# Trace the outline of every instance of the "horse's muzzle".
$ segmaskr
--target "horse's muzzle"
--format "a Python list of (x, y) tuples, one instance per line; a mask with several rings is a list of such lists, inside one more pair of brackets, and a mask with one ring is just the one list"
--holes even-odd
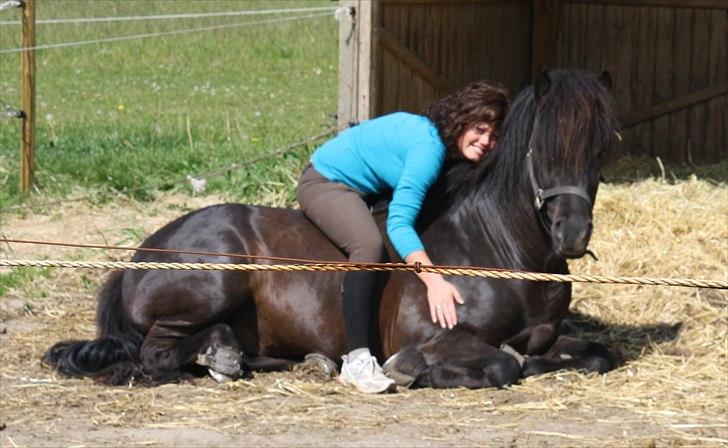
[(586, 254), (593, 227), (591, 219), (587, 219), (575, 216), (571, 216), (555, 220), (552, 226), (551, 231), (553, 246), (558, 253), (565, 258), (581, 258)]

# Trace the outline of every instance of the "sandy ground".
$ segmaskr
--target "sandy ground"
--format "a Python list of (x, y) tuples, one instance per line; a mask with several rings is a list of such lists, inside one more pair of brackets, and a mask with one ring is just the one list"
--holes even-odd
[[(101, 387), (87, 380), (61, 378), (38, 362), (43, 351), (57, 340), (91, 338), (94, 334), (94, 293), (106, 273), (57, 268), (11, 289), (0, 301), (0, 447), (69, 446), (499, 446), (728, 446), (728, 407), (726, 403), (728, 298), (724, 292), (675, 289), (668, 291), (638, 287), (598, 286), (576, 287), (574, 308), (594, 318), (580, 330), (620, 350), (626, 364), (604, 376), (560, 372), (528, 380), (506, 390), (405, 390), (389, 396), (362, 396), (307, 371), (266, 374), (228, 384), (218, 384), (205, 377), (192, 383), (148, 388)], [(5, 237), (134, 246), (147, 234), (186, 211), (220, 201), (214, 197), (165, 196), (150, 204), (119, 202), (90, 207), (79, 203), (66, 205), (51, 213), (33, 212), (4, 216), (0, 230)], [(615, 199), (630, 194), (642, 199), (645, 188), (665, 194), (671, 205), (678, 196), (692, 203), (709, 204), (728, 196), (726, 186), (712, 187), (701, 184), (697, 186), (648, 185), (634, 188), (605, 186), (600, 193), (603, 205), (595, 212), (610, 231), (597, 230), (594, 239), (602, 258), (618, 259), (615, 265), (606, 265), (624, 275), (646, 275), (643, 259), (655, 258), (651, 244), (659, 245), (665, 258), (665, 244), (650, 234), (650, 227), (668, 226), (679, 240), (683, 202), (668, 217), (635, 217)], [(127, 253), (14, 244), (2, 247), (1, 258), (127, 260)], [(681, 254), (679, 266), (692, 265), (686, 272), (669, 264), (660, 267), (681, 275), (720, 279), (726, 268), (725, 250), (717, 248), (717, 261), (692, 260), (693, 252)], [(708, 247), (728, 243), (728, 231), (720, 225), (705, 229)], [(592, 261), (583, 261), (571, 270), (585, 273), (593, 269)], [(686, 236), (703, 255), (715, 249), (703, 249), (694, 234)], [(708, 214), (726, 213), (726, 201), (704, 212)], [(696, 202), (695, 188), (709, 196)], [(642, 252), (642, 258), (624, 253), (630, 250)], [(614, 225), (616, 215), (622, 224)]]

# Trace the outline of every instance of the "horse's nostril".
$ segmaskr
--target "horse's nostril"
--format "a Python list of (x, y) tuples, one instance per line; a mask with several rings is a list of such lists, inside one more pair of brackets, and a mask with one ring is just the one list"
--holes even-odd
[(557, 219), (554, 223), (552, 227), (552, 234), (554, 238), (560, 241), (564, 240), (564, 220), (562, 219)]

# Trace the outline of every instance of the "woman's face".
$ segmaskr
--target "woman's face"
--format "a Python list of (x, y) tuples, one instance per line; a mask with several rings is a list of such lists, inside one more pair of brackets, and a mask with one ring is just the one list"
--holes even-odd
[(493, 149), (497, 141), (497, 135), (491, 124), (487, 122), (477, 122), (467, 127), (457, 140), (457, 148), (465, 159), (474, 162), (480, 162), (488, 152)]

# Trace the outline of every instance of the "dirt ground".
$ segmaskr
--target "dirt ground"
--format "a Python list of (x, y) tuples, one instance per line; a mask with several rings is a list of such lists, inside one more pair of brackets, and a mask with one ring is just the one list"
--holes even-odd
[[(506, 390), (404, 390), (387, 396), (364, 396), (348, 390), (308, 370), (262, 375), (221, 385), (206, 377), (189, 383), (151, 388), (103, 387), (86, 380), (62, 378), (39, 362), (44, 349), (62, 339), (91, 339), (94, 335), (94, 295), (106, 272), (48, 268), (0, 297), (0, 447), (185, 446), (472, 446), (728, 446), (728, 297), (725, 292), (682, 288), (576, 285), (573, 309), (583, 317), (568, 326), (577, 333), (606, 343), (621, 353), (625, 361), (617, 370), (601, 376), (564, 371), (529, 379)], [(585, 260), (572, 264), (572, 272), (726, 279), (728, 234), (728, 188), (695, 181), (679, 184), (649, 183), (633, 186), (603, 186), (595, 213), (594, 244), (603, 264)], [(33, 211), (3, 216), (0, 231), (8, 238), (120, 245), (136, 245), (143, 237), (186, 211), (220, 201), (217, 197), (168, 196), (144, 204), (122, 201), (101, 205), (67, 204), (50, 213)], [(14, 244), (2, 246), (0, 258), (26, 259), (127, 260), (129, 253)], [(659, 214), (645, 214), (643, 201), (660, 210)], [(694, 223), (686, 217), (698, 214)]]

